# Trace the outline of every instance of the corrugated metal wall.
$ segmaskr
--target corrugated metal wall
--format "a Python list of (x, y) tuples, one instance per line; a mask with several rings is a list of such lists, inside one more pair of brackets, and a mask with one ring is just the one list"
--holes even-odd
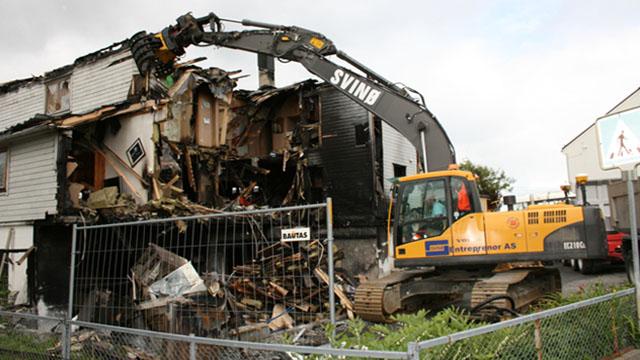
[(400, 133), (384, 122), (382, 122), (383, 169), (384, 185), (385, 193), (388, 193), (392, 184), (385, 179), (394, 178), (394, 169), (393, 164), (406, 166), (406, 174), (407, 176), (416, 174), (417, 170), (416, 157), (416, 148), (403, 136)]
[(333, 88), (325, 88), (320, 91), (321, 110), (322, 144), (320, 148), (319, 155), (329, 183), (328, 188), (329, 196), (333, 197), (335, 206), (336, 222), (348, 222), (355, 225), (359, 223), (371, 225), (374, 216), (373, 207), (373, 170), (371, 162), (371, 144), (356, 145), (355, 132), (355, 126), (359, 124), (368, 123), (369, 119), (367, 111)]
[(133, 59), (129, 59), (117, 62), (126, 57), (130, 57), (131, 53), (127, 50), (93, 62), (76, 66), (73, 71), (71, 78), (71, 101), (70, 105), (72, 114), (81, 114), (92, 110), (101, 106), (121, 102), (126, 100), (131, 83), (132, 76), (138, 73), (135, 63)]
[(0, 194), (0, 223), (17, 221), (43, 219), (46, 214), (55, 214), (57, 210), (57, 203), (56, 199), (57, 187), (56, 162), (57, 150), (57, 134), (54, 130), (22, 138), (8, 144), (9, 155), (8, 178), (8, 191)]
[(44, 85), (40, 83), (33, 83), (20, 88), (16, 91), (0, 95), (0, 132), (5, 130), (10, 127), (30, 119), (36, 114), (45, 112), (45, 92)]

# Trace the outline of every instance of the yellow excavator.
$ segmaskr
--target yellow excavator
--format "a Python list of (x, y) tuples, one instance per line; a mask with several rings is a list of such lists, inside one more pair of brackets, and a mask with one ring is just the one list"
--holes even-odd
[(585, 259), (606, 257), (606, 236), (604, 222), (599, 208), (577, 206), (565, 204), (533, 205), (522, 211), (482, 212), (475, 176), (471, 172), (451, 169), (403, 177), (398, 180), (392, 205), (389, 210), (388, 235), (390, 256), (394, 259), (396, 268), (400, 269), (381, 279), (365, 282), (356, 289), (355, 310), (362, 318), (373, 321), (385, 321), (391, 314), (423, 307), (436, 308), (452, 305), (463, 307), (480, 316), (489, 317), (515, 315), (549, 292), (560, 291), (561, 285), (558, 269), (541, 266), (546, 261), (567, 259), (573, 256)]
[[(395, 82), (391, 82), (340, 50), (322, 34), (299, 27), (272, 24), (247, 20), (226, 20), (212, 14), (199, 18), (186, 14), (178, 18), (176, 23), (157, 33), (140, 32), (132, 37), (130, 46), (133, 57), (142, 75), (163, 77), (173, 72), (174, 62), (191, 45), (225, 47), (269, 55), (284, 61), (297, 62), (394, 128), (409, 140), (418, 150), (424, 173), (400, 178), (395, 187), (392, 205), (389, 209), (388, 235), (389, 255), (394, 259), (396, 270), (381, 279), (364, 282), (356, 289), (355, 308), (357, 314), (366, 320), (385, 321), (392, 314), (421, 307), (438, 308), (451, 304), (461, 306), (481, 315), (487, 313), (497, 316), (514, 315), (548, 292), (559, 290), (561, 286), (558, 270), (542, 267), (542, 261), (603, 258), (607, 255), (605, 226), (600, 210), (595, 207), (580, 207), (566, 204), (531, 206), (524, 211), (482, 212), (475, 176), (448, 166), (456, 161), (454, 149), (444, 129), (427, 108), (423, 97), (415, 90)], [(232, 22), (257, 29), (237, 31), (224, 31), (223, 22)], [(332, 62), (329, 56), (336, 56), (364, 75)]]

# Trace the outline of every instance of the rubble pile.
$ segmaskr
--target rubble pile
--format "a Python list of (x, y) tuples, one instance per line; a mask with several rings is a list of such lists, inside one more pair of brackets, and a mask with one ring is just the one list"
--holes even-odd
[[(307, 322), (320, 320), (325, 317), (328, 307), (328, 290), (329, 282), (326, 273), (326, 251), (321, 243), (317, 240), (306, 245), (301, 243), (296, 250), (292, 244), (278, 243), (266, 247), (258, 251), (259, 259), (249, 264), (238, 265), (233, 267), (234, 276), (229, 280), (229, 287), (234, 290), (235, 297), (232, 301), (235, 307), (243, 312), (246, 319), (253, 322), (260, 321), (269, 321), (269, 328), (274, 331), (284, 327), (292, 328), (294, 321), (287, 313), (296, 311), (298, 319), (303, 319)], [(349, 300), (342, 310), (352, 312), (352, 306)], [(336, 284), (334, 290), (343, 291), (342, 284)], [(341, 253), (335, 249), (337, 259), (341, 258)]]
[(218, 68), (202, 69), (192, 66), (178, 67), (173, 75), (164, 81), (156, 79), (138, 80), (132, 83), (131, 102), (103, 107), (87, 114), (60, 118), (54, 121), (56, 127), (72, 130), (66, 162), (67, 213), (81, 212), (87, 222), (127, 221), (162, 217), (171, 217), (261, 207), (271, 207), (321, 201), (323, 197), (323, 173), (319, 167), (310, 165), (307, 152), (318, 147), (320, 142), (318, 98), (313, 94), (315, 82), (310, 80), (281, 88), (265, 88), (254, 91), (234, 90), (237, 81), (231, 77), (239, 72), (226, 72)]
[[(327, 320), (329, 312), (329, 285), (326, 243), (316, 240), (306, 243), (285, 243), (279, 242), (261, 246), (250, 261), (232, 266), (231, 274), (221, 274), (214, 272), (199, 272), (191, 261), (153, 243), (149, 245), (130, 270), (130, 295), (117, 294), (107, 290), (94, 290), (83, 301), (79, 316), (82, 321), (98, 321), (133, 327), (140, 327), (156, 331), (255, 340), (267, 337), (273, 332), (288, 330), (312, 323), (319, 324)], [(334, 289), (337, 299), (337, 317), (353, 317), (353, 306), (351, 302), (354, 286), (345, 275), (338, 274)], [(334, 247), (335, 261), (342, 259), (342, 253)], [(120, 299), (116, 306), (114, 297), (126, 298), (129, 304)]]

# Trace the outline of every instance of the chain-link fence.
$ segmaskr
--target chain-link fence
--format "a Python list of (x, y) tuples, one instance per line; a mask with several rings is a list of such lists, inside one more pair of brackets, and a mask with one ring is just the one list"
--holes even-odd
[(65, 320), (20, 313), (0, 312), (0, 359), (234, 359), (346, 359), (365, 358), (388, 359), (589, 359), (610, 358), (640, 343), (640, 330), (635, 310), (634, 289), (628, 289), (556, 308), (418, 343), (410, 341), (406, 351), (373, 351), (365, 349), (339, 349), (326, 346), (316, 347), (242, 341), (158, 332), (71, 320)]
[(422, 342), (417, 345), (421, 358), (434, 359), (599, 359), (614, 355), (637, 344), (640, 339), (634, 296), (634, 288), (602, 296), (490, 325)]
[(71, 359), (165, 359), (169, 360), (178, 359), (192, 360), (199, 359), (215, 360), (220, 359), (242, 360), (249, 359), (301, 359), (305, 358), (326, 359), (334, 358), (345, 359), (365, 358), (388, 359), (407, 359), (407, 354), (403, 352), (338, 349), (327, 347), (316, 347), (263, 343), (197, 337), (193, 336), (145, 331), (136, 329), (120, 328), (107, 325), (71, 321), (71, 324), (81, 326), (84, 334), (82, 343), (71, 340)]
[(327, 203), (290, 207), (99, 225), (77, 226), (74, 233), (74, 247), (71, 312), (82, 321), (133, 328), (143, 328), (161, 332), (219, 338), (259, 339), (269, 332), (306, 323), (335, 319), (334, 291), (350, 284), (334, 284), (331, 221)]
[(27, 313), (15, 313), (0, 311), (0, 360), (21, 359), (63, 359), (63, 350), (62, 345), (65, 337), (64, 335), (67, 328), (63, 319), (58, 319), (53, 317), (39, 316)]

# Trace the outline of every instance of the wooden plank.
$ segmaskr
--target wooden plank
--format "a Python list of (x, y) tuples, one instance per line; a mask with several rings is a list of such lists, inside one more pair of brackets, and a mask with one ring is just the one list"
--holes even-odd
[(95, 190), (99, 190), (104, 187), (105, 173), (105, 159), (103, 155), (97, 152), (94, 152), (94, 180), (93, 184)]
[(189, 185), (193, 191), (197, 190), (195, 179), (191, 157), (191, 156), (187, 147), (185, 146), (183, 153), (185, 161), (185, 164), (187, 168), (187, 178)]
[(294, 321), (292, 317), (288, 314), (285, 307), (281, 304), (277, 304), (273, 306), (272, 316), (272, 320), (268, 324), (270, 330), (274, 331), (279, 330), (285, 328), (289, 329), (293, 328)]
[(129, 179), (115, 163), (109, 157), (105, 156), (104, 158), (106, 159), (109, 164), (113, 169), (119, 176), (132, 193), (134, 193), (136, 196), (144, 201), (147, 199), (143, 199), (141, 194), (136, 190), (134, 186)]
[[(341, 305), (346, 308), (348, 312), (353, 312), (353, 305), (349, 299), (340, 287), (338, 287), (334, 282), (334, 293), (340, 300)], [(329, 286), (329, 277), (323, 270), (319, 268), (315, 268), (314, 273), (324, 282)]]
[(281, 295), (284, 297), (285, 296), (289, 293), (289, 291), (281, 286), (271, 281), (270, 280), (269, 285), (272, 287)]
[(154, 175), (151, 179), (152, 181), (153, 195), (153, 199), (156, 200), (160, 200), (162, 197), (162, 193), (160, 190), (160, 186), (158, 180), (157, 180)]
[(0, 262), (0, 276), (1, 278), (4, 269), (4, 265), (8, 257), (8, 253), (7, 251), (12, 247), (15, 230), (12, 226), (8, 232), (7, 239), (5, 245), (5, 250), (8, 250), (3, 253), (2, 259)]
[(18, 266), (22, 264), (35, 249), (36, 251), (36, 247), (34, 246), (32, 246), (28, 249), (27, 249), (25, 253), (15, 262)]
[[(108, 147), (104, 145), (104, 149), (120, 164), (139, 180), (139, 181), (146, 186), (150, 184), (127, 163), (121, 158), (112, 150)], [(101, 151), (104, 150), (93, 144), (91, 144), (92, 149), (98, 153), (105, 157), (105, 152)]]

